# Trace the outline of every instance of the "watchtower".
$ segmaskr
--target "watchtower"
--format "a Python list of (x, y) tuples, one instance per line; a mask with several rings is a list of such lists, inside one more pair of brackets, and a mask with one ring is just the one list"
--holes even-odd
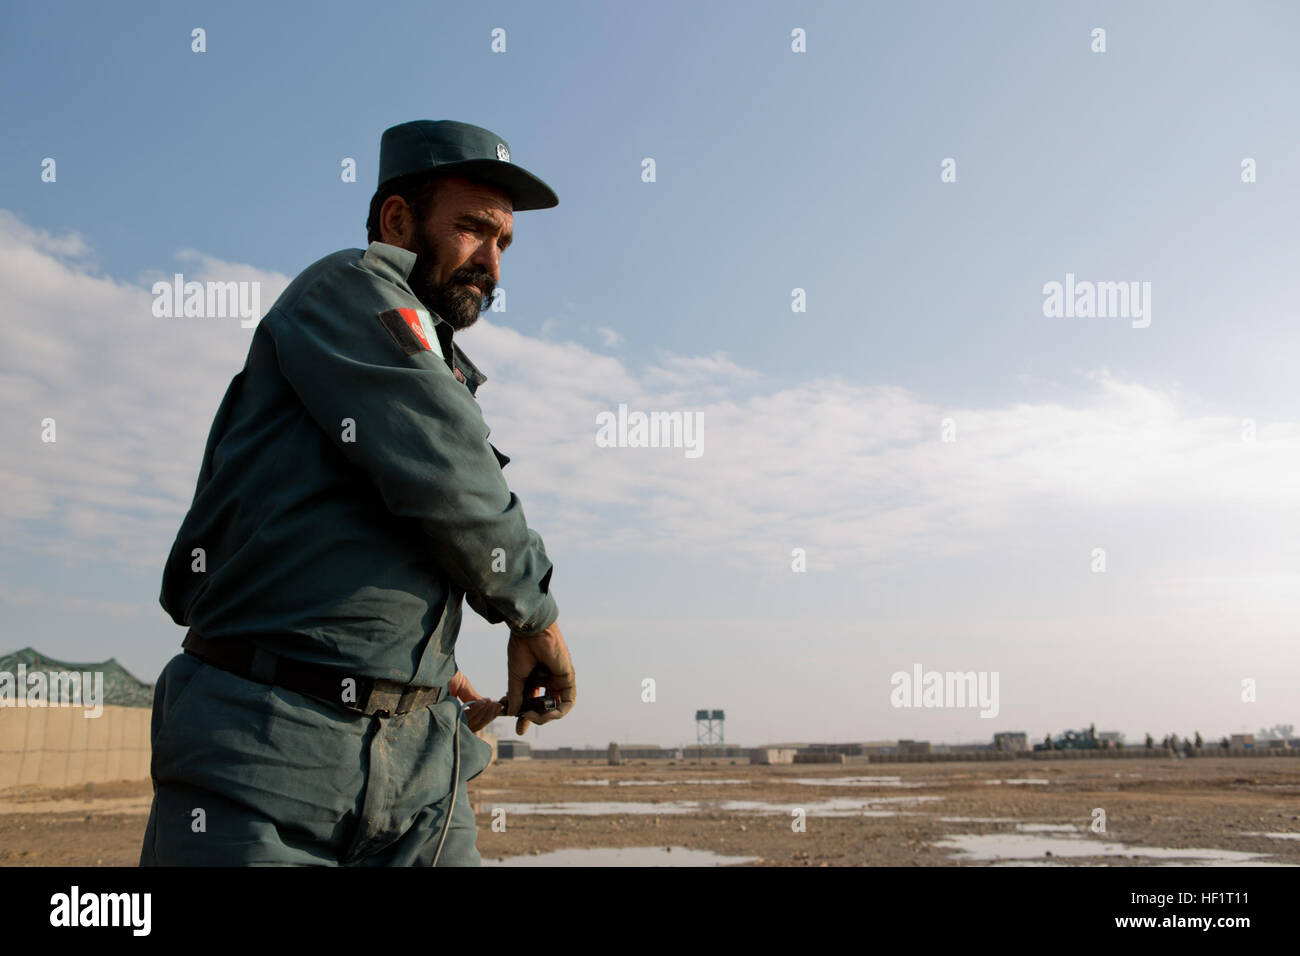
[(697, 737), (697, 744), (702, 746), (711, 745), (724, 745), (724, 723), (725, 715), (723, 710), (706, 710), (702, 709), (696, 711)]

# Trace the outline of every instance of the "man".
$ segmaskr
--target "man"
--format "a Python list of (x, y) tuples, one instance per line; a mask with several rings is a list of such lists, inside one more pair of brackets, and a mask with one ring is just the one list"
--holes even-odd
[[(554, 207), (559, 202), (547, 184), (510, 162), (507, 143), (486, 129), (449, 121), (419, 121), (390, 128), (382, 135), (378, 190), (370, 206), (369, 249), (334, 252), (299, 274), (258, 325), (243, 369), (232, 381), (212, 424), (194, 497), (164, 571), (161, 603), (177, 623), (189, 627), (182, 652), (167, 664), (156, 686), (152, 727), (154, 797), (140, 864), (477, 865), (476, 828), (464, 785), (487, 765), (491, 748), (471, 732), (497, 716), (501, 706), (480, 698), (453, 660), (463, 601), (491, 623), (509, 624), (507, 713), (517, 715), (516, 732), (566, 715), (576, 699), (574, 672), (549, 586), (553, 567), (500, 470), (510, 460), (493, 446), (474, 394), (485, 378), (453, 340), (454, 332), (472, 325), (499, 281), (501, 253), (513, 239), (513, 211)], [(559, 699), (551, 713), (520, 713), (531, 693)], [(473, 701), (468, 725), (460, 702)]]

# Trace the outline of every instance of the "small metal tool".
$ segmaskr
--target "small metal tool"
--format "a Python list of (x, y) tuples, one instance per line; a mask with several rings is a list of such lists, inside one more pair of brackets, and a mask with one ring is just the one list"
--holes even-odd
[(537, 687), (544, 686), (547, 680), (552, 676), (548, 668), (538, 663), (525, 681), (524, 688), (524, 698), (518, 714), (512, 714), (508, 712), (508, 697), (501, 698), (499, 703), (502, 708), (502, 716), (518, 716), (525, 713), (534, 713), (543, 714), (551, 712), (557, 709), (559, 702), (556, 696), (549, 694), (535, 697), (530, 695)]

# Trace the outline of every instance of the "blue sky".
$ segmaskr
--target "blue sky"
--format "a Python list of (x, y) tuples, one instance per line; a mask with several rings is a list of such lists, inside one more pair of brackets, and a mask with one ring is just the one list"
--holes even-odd
[[(174, 272), (263, 281), (263, 308), (296, 272), (334, 249), (361, 246), (382, 129), (413, 118), (458, 119), (500, 132), (516, 160), (556, 188), (557, 209), (519, 213), (500, 281), (510, 304), (463, 335), (463, 346), (489, 377), (479, 396), (512, 484), (557, 564), (553, 583), (581, 680), (578, 709), (541, 733), (545, 744), (692, 741), (695, 707), (726, 707), (734, 740), (986, 739), (995, 730), (1053, 731), (1094, 722), (1127, 732), (1219, 734), (1295, 720), (1300, 433), (1293, 402), (1299, 149), (1294, 7), (1286, 4), (870, 4), (387, 4), (381, 13), (342, 4), (9, 5), (0, 35), (0, 243), (5, 289), (0, 385), (6, 404), (0, 473), (0, 651), (28, 645), (75, 660), (113, 656), (151, 681), (182, 637), (155, 603), (163, 558), (189, 500), (211, 416), (252, 335), (235, 321), (152, 319), (149, 283)], [(890, 708), (889, 675), (920, 661), (927, 669), (999, 671), (1001, 716)], [(594, 414), (618, 405), (703, 412), (706, 454), (594, 447)], [(1042, 287), (1065, 278), (1152, 283), (1151, 325), (1138, 330), (1125, 318), (1045, 318)], [(467, 615), (460, 659), (481, 691), (500, 692), (504, 635)], [(38, 442), (44, 416), (60, 421), (56, 447)], [(809, 571), (790, 572), (793, 547), (807, 549)], [(1106, 574), (1090, 571), (1092, 548), (1107, 548)], [(191, 28), (206, 29), (207, 53), (191, 53)], [(340, 181), (342, 158), (356, 159), (359, 182)], [(1244, 678), (1261, 682), (1256, 703), (1239, 699)], [(938, 442), (941, 419), (956, 421), (957, 442)], [(957, 160), (957, 182), (939, 182), (944, 158)], [(57, 160), (57, 182), (41, 182), (42, 158)], [(793, 28), (807, 30), (807, 53), (791, 52)], [(1258, 182), (1240, 181), (1244, 157), (1257, 161)], [(643, 678), (657, 680), (657, 702), (640, 701)], [(494, 27), (506, 29), (507, 52), (490, 52)], [(792, 289), (806, 289), (807, 312), (791, 312)], [(1107, 52), (1091, 52), (1093, 28), (1106, 29)], [(641, 182), (642, 158), (655, 158), (657, 181)]]

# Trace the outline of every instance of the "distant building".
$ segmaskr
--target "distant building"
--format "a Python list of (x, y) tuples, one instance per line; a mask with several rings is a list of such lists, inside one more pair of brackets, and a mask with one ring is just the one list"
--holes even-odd
[(1122, 749), (1125, 743), (1125, 736), (1122, 732), (1116, 731), (1103, 731), (1097, 734), (1097, 739), (1102, 749)]
[(868, 741), (861, 744), (861, 752), (866, 755), (881, 754), (886, 754), (895, 752), (897, 747), (897, 741)]
[(993, 741), (995, 750), (1010, 752), (1020, 752), (1029, 750), (1028, 735), (1024, 732), (1003, 732), (994, 734)]
[(765, 748), (754, 748), (750, 754), (750, 763), (759, 765), (792, 764), (798, 749), (792, 748), (783, 748), (767, 747)]
[(904, 754), (929, 754), (933, 752), (933, 747), (929, 741), (924, 741), (906, 740), (900, 739), (898, 742), (898, 752)]
[(1233, 734), (1230, 738), (1230, 749), (1255, 749), (1255, 734)]
[(769, 749), (794, 750), (802, 753), (841, 754), (849, 757), (866, 756), (875, 753), (887, 753), (896, 750), (896, 743), (892, 741), (872, 741), (868, 742), (833, 743), (825, 742), (764, 742), (759, 749)]
[(519, 759), (529, 759), (531, 755), (531, 748), (529, 742), (509, 739), (500, 739), (498, 743), (498, 760)]
[(990, 743), (967, 743), (963, 744), (936, 744), (932, 746), (932, 752), (937, 753), (962, 753), (985, 752), (996, 749), (994, 745)]
[(569, 746), (552, 749), (536, 749), (531, 751), (530, 755), (532, 759), (588, 760), (596, 761), (606, 761), (608, 757), (608, 748), (594, 748), (588, 747), (577, 749)]

